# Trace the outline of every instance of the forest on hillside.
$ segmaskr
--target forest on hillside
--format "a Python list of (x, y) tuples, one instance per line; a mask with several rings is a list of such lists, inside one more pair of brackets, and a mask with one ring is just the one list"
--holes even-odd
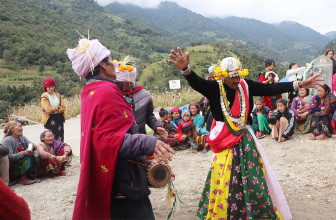
[[(43, 80), (48, 77), (55, 79), (58, 91), (66, 97), (74, 96), (80, 92), (86, 80), (81, 80), (73, 71), (66, 54), (66, 49), (75, 47), (79, 38), (83, 35), (92, 39), (97, 39), (112, 51), (111, 58), (119, 60), (128, 55), (134, 56), (138, 72), (137, 81), (148, 89), (162, 91), (168, 89), (168, 79), (179, 79), (183, 78), (177, 69), (167, 63), (167, 58), (170, 50), (179, 46), (190, 52), (193, 59), (191, 63), (193, 70), (205, 77), (209, 65), (229, 55), (236, 55), (243, 63), (244, 68), (248, 68), (250, 72), (249, 78), (257, 80), (258, 74), (264, 67), (264, 59), (270, 57), (276, 60), (277, 53), (287, 57), (290, 51), (282, 52), (249, 39), (244, 40), (233, 37), (235, 30), (231, 29), (220, 29), (219, 24), (179, 7), (174, 3), (165, 3), (166, 11), (151, 16), (159, 16), (156, 20), (158, 24), (153, 23), (130, 12), (138, 9), (129, 7), (126, 13), (121, 5), (110, 5), (104, 8), (92, 0), (2, 0), (0, 6), (0, 101), (1, 107), (0, 112), (6, 112), (10, 106), (16, 106), (39, 101), (40, 96), (43, 91), (42, 86)], [(165, 26), (161, 25), (169, 10), (173, 10), (185, 16), (171, 15), (171, 20)], [(304, 44), (297, 44), (293, 50), (300, 49), (310, 55), (312, 48)], [(283, 76), (287, 62), (277, 65), (278, 73)], [(269, 56), (265, 57), (262, 51), (269, 51)], [(182, 80), (182, 86), (187, 86), (186, 81)], [(173, 26), (176, 30), (168, 28)]]

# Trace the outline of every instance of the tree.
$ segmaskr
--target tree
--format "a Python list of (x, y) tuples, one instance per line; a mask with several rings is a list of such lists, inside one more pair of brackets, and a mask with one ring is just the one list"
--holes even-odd
[(12, 55), (11, 51), (7, 50), (4, 50), (3, 54), (3, 58), (7, 64), (10, 64), (13, 60), (13, 53)]
[(46, 60), (44, 58), (40, 58), (39, 61), (40, 66), (39, 67), (39, 72), (43, 72), (45, 69)]

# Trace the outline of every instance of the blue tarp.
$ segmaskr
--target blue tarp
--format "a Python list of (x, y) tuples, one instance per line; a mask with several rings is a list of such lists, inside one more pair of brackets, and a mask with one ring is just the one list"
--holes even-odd
[(280, 82), (288, 82), (288, 81), (287, 77), (285, 77), (281, 79)]

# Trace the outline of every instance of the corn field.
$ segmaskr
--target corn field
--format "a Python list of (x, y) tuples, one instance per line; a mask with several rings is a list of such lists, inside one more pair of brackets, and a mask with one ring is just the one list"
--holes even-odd
[[(201, 94), (189, 88), (185, 89), (179, 90), (168, 90), (164, 92), (152, 91), (150, 92), (152, 96), (153, 100), (154, 108), (161, 107), (175, 107), (173, 106), (179, 107), (189, 103), (193, 101), (197, 101), (201, 98)], [(11, 108), (9, 114), (24, 117), (28, 119), (36, 122), (40, 122), (42, 114), (40, 103), (33, 103), (23, 106), (15, 107)], [(77, 95), (71, 98), (64, 98), (64, 100), (66, 107), (65, 115), (66, 119), (72, 118), (80, 114), (80, 107), (81, 103), (80, 99), (80, 95)]]

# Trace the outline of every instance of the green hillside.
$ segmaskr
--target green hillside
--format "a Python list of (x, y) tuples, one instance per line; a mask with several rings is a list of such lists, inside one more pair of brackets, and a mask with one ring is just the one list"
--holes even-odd
[[(149, 26), (158, 27), (158, 31), (164, 35), (171, 32), (171, 39), (179, 40), (183, 46), (187, 46), (201, 44), (208, 44), (216, 41), (222, 43), (236, 51), (251, 54), (255, 53), (265, 58), (271, 58), (279, 62), (295, 62), (303, 64), (313, 59), (319, 51), (326, 43), (324, 36), (311, 29), (300, 26), (300, 35), (302, 31), (306, 36), (297, 35), (297, 39), (291, 35), (270, 24), (253, 19), (234, 17), (210, 19), (179, 6), (177, 3), (169, 2), (163, 2), (156, 8), (144, 8), (137, 6), (128, 4), (112, 3), (104, 7), (114, 14), (129, 20), (142, 22)], [(318, 39), (322, 39), (320, 43), (319, 47), (314, 44)], [(312, 39), (316, 41), (312, 43)]]
[(17, 0), (2, 0), (0, 7), (0, 58), (4, 58), (6, 62), (14, 62), (24, 66), (36, 64), (55, 65), (57, 61), (64, 63), (68, 63), (65, 52), (67, 48), (74, 47), (80, 37), (77, 32), (86, 35), (90, 29), (90, 38), (97, 38), (105, 45), (112, 50), (112, 57), (118, 59), (128, 54), (138, 58), (143, 62), (150, 62), (154, 59), (160, 58), (159, 54), (168, 51), (174, 45), (170, 40), (160, 36), (155, 30), (137, 23), (114, 16), (102, 7), (92, 1), (78, 0), (29, 0), (25, 1)]
[[(259, 81), (259, 72), (264, 70), (264, 58), (260, 57), (255, 54), (251, 54), (249, 55), (235, 51), (222, 45), (223, 44), (216, 43), (209, 45), (200, 45), (186, 48), (182, 48), (183, 52), (189, 51), (190, 55), (190, 65), (193, 70), (202, 77), (206, 77), (208, 74), (208, 68), (211, 64), (216, 62), (228, 56), (237, 56), (241, 61), (243, 65), (243, 68), (247, 68), (249, 71), (248, 79)], [(142, 75), (138, 79), (138, 83), (144, 86), (150, 90), (164, 90), (169, 87), (169, 80), (181, 80), (181, 86), (183, 87), (187, 86), (187, 82), (184, 79), (179, 70), (178, 70), (172, 65), (167, 62), (167, 59), (154, 63), (148, 66), (144, 69)], [(277, 66), (275, 69), (279, 74), (281, 78), (285, 76), (286, 68)]]
[(321, 50), (320, 54), (325, 54), (326, 52), (326, 51), (330, 50), (330, 49), (335, 51), (336, 53), (336, 39), (334, 39), (334, 40), (330, 42), (325, 46), (323, 50)]
[(163, 59), (173, 46), (177, 44), (166, 38), (152, 28), (115, 16), (93, 1), (83, 0), (1, 0), (0, 9), (0, 118), (4, 118), (8, 110), (12, 106), (23, 105), (32, 102), (38, 102), (40, 96), (43, 91), (42, 86), (43, 80), (48, 77), (55, 79), (57, 89), (65, 98), (81, 92), (81, 87), (85, 84), (85, 80), (81, 80), (73, 71), (69, 60), (66, 55), (66, 49), (75, 47), (80, 37), (78, 32), (86, 36), (89, 29), (90, 39), (97, 38), (112, 51), (112, 59), (120, 59), (129, 54), (135, 57), (139, 68), (139, 76), (142, 69), (148, 64)]

